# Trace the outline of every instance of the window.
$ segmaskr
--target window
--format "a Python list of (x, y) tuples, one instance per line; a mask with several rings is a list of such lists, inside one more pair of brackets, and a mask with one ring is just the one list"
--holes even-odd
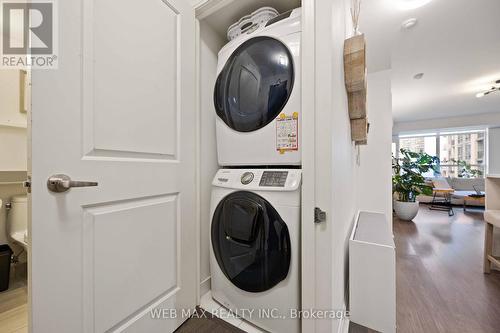
[[(406, 149), (415, 152), (423, 153), (424, 152), (432, 156), (436, 156), (437, 155), (436, 151), (437, 147), (436, 142), (436, 134), (435, 133), (431, 134), (427, 134), (416, 137), (400, 137), (400, 149)], [(431, 170), (430, 172), (424, 173), (424, 177), (433, 177), (435, 172)]]
[(400, 137), (400, 147), (411, 151), (420, 153), (424, 152), (432, 156), (436, 156), (436, 134), (423, 136), (415, 137)]
[[(485, 142), (486, 138), (484, 129), (477, 131), (471, 131), (440, 133), (432, 133), (415, 136), (400, 136), (399, 140), (400, 148), (404, 148), (416, 152), (425, 152), (433, 156), (438, 156), (440, 160), (440, 166), (441, 176), (448, 177), (464, 177), (471, 178), (482, 177), (486, 169), (485, 162)], [(437, 176), (425, 174), (424, 176)], [(480, 174), (475, 171), (478, 170)]]
[[(443, 176), (458, 177), (475, 177), (479, 175), (469, 174), (469, 170), (479, 170), (481, 174), (484, 174), (485, 169), (484, 158), (484, 149), (485, 131), (478, 131), (480, 132), (460, 133), (453, 133), (439, 136), (440, 146), (440, 150), (439, 155), (441, 163), (441, 171)], [(464, 165), (466, 168), (464, 171)]]

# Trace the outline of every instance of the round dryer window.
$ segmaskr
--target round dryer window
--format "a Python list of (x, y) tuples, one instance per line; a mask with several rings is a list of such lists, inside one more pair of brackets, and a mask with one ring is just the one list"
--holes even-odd
[(289, 270), (291, 257), (290, 238), (287, 226), (270, 203), (260, 196), (252, 192), (238, 191), (227, 195), (217, 206), (214, 213), (211, 229), (211, 237), (214, 254), (220, 268), (227, 278), (237, 287), (248, 292), (262, 292), (270, 289), (286, 278)]
[(286, 104), (292, 91), (294, 80), (293, 58), (286, 45), (275, 38), (260, 36), (248, 40), (243, 43), (233, 52), (220, 73), (217, 79), (214, 91), (214, 102), (217, 115), (231, 128), (240, 132), (249, 132), (262, 128), (275, 119)]

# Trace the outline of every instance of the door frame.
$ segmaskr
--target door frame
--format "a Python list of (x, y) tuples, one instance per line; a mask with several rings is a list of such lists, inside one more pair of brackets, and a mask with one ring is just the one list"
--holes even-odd
[[(315, 0), (302, 0), (302, 22), (301, 55), (302, 66), (301, 105), (302, 109), (308, 109), (308, 117), (302, 117), (302, 178), (301, 237), (301, 302), (302, 310), (317, 309), (316, 294), (318, 282), (317, 270), (316, 229), (314, 215), (316, 204), (316, 115), (316, 60), (316, 29)], [(316, 321), (312, 319), (302, 319), (302, 332), (316, 332)]]
[[(302, 118), (302, 176), (301, 237), (301, 310), (316, 309), (316, 284), (317, 280), (316, 271), (316, 228), (314, 221), (315, 193), (316, 186), (315, 167), (315, 134), (316, 118), (315, 101), (316, 97), (315, 92), (316, 67), (315, 62), (315, 0), (301, 0), (302, 11), (301, 58), (301, 76), (302, 80), (301, 93), (301, 104), (303, 109), (308, 108), (308, 117)], [(213, 13), (238, 0), (200, 0), (195, 6), (196, 40), (196, 66), (197, 134), (197, 140), (199, 144), (201, 127), (200, 120), (201, 114), (200, 69), (200, 21)], [(200, 266), (200, 225), (201, 221), (200, 202), (200, 188), (201, 184), (200, 173), (201, 167), (200, 148), (198, 144), (197, 148), (197, 233), (197, 281), (199, 282), (201, 277)], [(302, 332), (316, 332), (315, 320), (302, 320)], [(201, 287), (198, 283), (197, 293), (199, 304), (201, 296)]]
[[(31, 249), (32, 219), (32, 207), (31, 184), (27, 194), (28, 199), (27, 210), (28, 208), (27, 219), (28, 242), (29, 251), (27, 251), (27, 268), (28, 272), (27, 277), (28, 292), (27, 296), (28, 322), (28, 331), (29, 333), (33, 332), (32, 321), (32, 253)], [(32, 180), (32, 109), (32, 102), (31, 98), (33, 86), (30, 81), (30, 93), (28, 102), (29, 106), (27, 112), (27, 173), (28, 181)], [(31, 73), (30, 75), (30, 79), (31, 81)]]

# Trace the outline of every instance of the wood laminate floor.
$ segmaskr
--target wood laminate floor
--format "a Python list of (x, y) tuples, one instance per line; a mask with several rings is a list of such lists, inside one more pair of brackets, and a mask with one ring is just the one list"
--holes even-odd
[[(459, 208), (455, 208), (455, 216), (449, 218), (446, 212), (430, 211), (426, 205), (422, 205), (418, 215), (413, 222), (405, 222), (395, 218), (393, 224), (396, 245), (397, 283), (397, 332), (408, 333), (439, 333), (443, 332), (480, 333), (500, 332), (500, 272), (494, 271), (488, 275), (483, 274), (483, 258), (484, 222), (480, 211), (472, 211), (465, 213)], [(375, 332), (354, 324), (350, 328), (351, 333)]]

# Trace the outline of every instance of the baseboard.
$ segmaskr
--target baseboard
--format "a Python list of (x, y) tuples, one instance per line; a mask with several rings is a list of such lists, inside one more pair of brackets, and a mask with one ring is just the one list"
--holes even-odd
[(200, 297), (201, 297), (211, 290), (211, 277), (209, 276), (201, 281), (200, 286)]
[(349, 318), (345, 317), (342, 317), (339, 321), (339, 323), (337, 333), (348, 333), (349, 331)]

